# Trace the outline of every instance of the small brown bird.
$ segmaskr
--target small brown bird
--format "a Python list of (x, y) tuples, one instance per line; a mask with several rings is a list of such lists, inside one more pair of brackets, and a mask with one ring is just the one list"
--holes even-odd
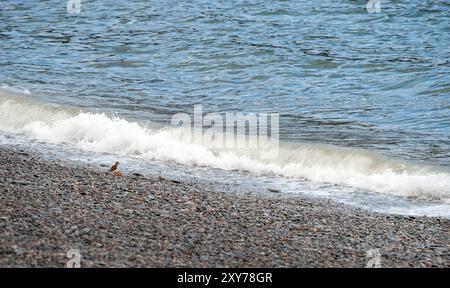
[(117, 170), (120, 163), (118, 162), (117, 162), (110, 168), (110, 172), (115, 172)]

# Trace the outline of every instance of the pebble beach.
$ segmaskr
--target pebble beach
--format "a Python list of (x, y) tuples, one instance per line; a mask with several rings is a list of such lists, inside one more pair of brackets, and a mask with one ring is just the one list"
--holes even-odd
[(105, 167), (94, 167), (57, 160), (44, 159), (39, 153), (8, 147), (0, 147), (0, 267), (65, 267), (68, 260), (66, 253), (73, 248), (81, 253), (81, 267), (366, 267), (370, 250), (376, 249), (381, 267), (450, 267), (449, 237), (450, 221), (444, 218), (407, 217), (374, 213), (325, 200), (285, 195), (281, 193), (257, 195), (249, 193), (225, 193), (190, 183), (181, 183), (162, 178), (154, 179), (135, 173), (128, 173), (121, 177), (112, 176)]

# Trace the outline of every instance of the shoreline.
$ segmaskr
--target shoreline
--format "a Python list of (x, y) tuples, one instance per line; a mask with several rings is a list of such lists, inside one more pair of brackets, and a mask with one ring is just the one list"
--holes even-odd
[(63, 267), (68, 260), (66, 254), (71, 248), (81, 251), (81, 267), (365, 267), (368, 260), (367, 254), (370, 249), (379, 249), (381, 267), (450, 267), (449, 238), (450, 220), (445, 218), (415, 217), (381, 214), (351, 207), (324, 199), (312, 199), (300, 196), (266, 196), (243, 193), (229, 193), (215, 192), (196, 185), (148, 178), (140, 175), (126, 174), (122, 177), (114, 177), (103, 167), (95, 168), (53, 160), (44, 160), (40, 153), (0, 146), (0, 267)]

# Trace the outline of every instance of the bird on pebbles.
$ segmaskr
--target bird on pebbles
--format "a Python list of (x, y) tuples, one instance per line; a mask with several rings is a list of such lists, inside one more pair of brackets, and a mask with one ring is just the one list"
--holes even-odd
[(116, 162), (110, 169), (110, 173), (111, 173), (115, 176), (123, 176), (121, 172), (118, 169), (118, 167), (120, 163), (118, 162)]

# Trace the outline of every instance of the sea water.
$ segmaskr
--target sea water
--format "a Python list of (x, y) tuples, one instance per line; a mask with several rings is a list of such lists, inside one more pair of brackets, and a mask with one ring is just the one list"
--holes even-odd
[[(5, 1), (0, 4), (0, 137), (2, 143), (29, 146), (77, 161), (108, 164), (120, 159), (125, 169), (152, 174), (164, 173), (172, 177), (214, 182), (218, 190), (261, 191), (270, 187), (283, 192), (328, 198), (377, 211), (411, 215), (450, 216), (450, 6), (448, 1), (381, 1), (380, 11), (369, 11), (363, 1), (81, 1), (80, 11), (69, 11), (64, 1)], [(206, 144), (180, 140), (170, 122), (175, 113), (192, 113), (194, 105), (202, 105), (204, 113), (279, 113), (279, 149), (277, 158), (265, 159), (251, 149), (217, 151)]]

